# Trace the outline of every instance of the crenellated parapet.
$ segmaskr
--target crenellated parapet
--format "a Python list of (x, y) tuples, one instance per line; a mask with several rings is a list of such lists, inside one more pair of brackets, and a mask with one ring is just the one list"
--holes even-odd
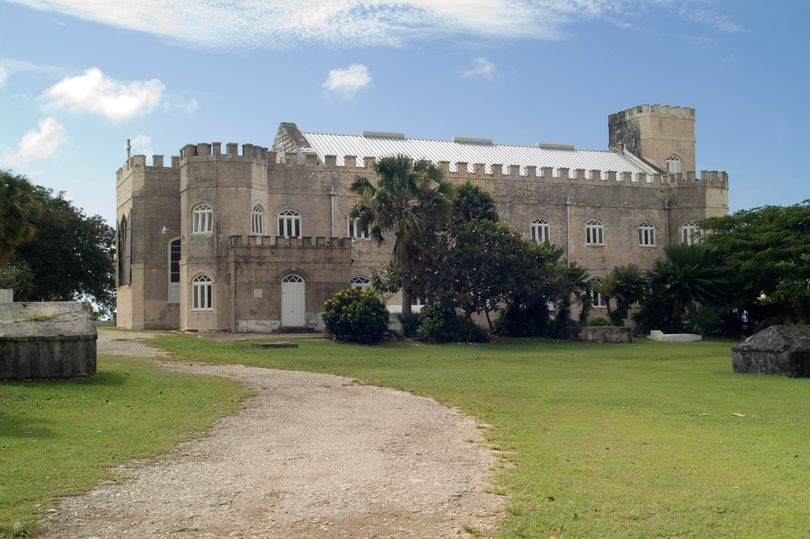
[(608, 120), (629, 119), (637, 116), (653, 114), (651, 115), (676, 118), (695, 119), (695, 109), (690, 107), (653, 104), (654, 105), (645, 104), (636, 106), (630, 108), (610, 115)]
[(332, 249), (351, 249), (352, 245), (351, 239), (347, 238), (325, 237), (295, 237), (243, 235), (232, 235), (228, 237), (229, 241), (229, 247), (263, 247), (307, 249), (305, 248)]
[(202, 160), (214, 160), (218, 159), (227, 160), (246, 160), (270, 162), (275, 162), (276, 156), (276, 152), (271, 151), (265, 147), (252, 144), (243, 144), (241, 154), (239, 150), (239, 144), (231, 142), (225, 144), (224, 153), (221, 141), (209, 143), (187, 144), (180, 150), (180, 164), (197, 159)]
[(123, 166), (116, 171), (116, 178), (119, 182), (123, 177), (132, 172), (171, 172), (172, 170), (179, 171), (180, 165), (180, 156), (171, 156), (168, 165), (165, 161), (165, 156), (156, 154), (152, 156), (152, 164), (148, 166), (146, 155), (138, 154), (130, 157)]

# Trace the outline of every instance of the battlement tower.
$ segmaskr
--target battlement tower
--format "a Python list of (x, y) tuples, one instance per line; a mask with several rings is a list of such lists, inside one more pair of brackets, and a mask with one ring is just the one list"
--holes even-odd
[(696, 165), (695, 108), (664, 105), (640, 105), (610, 115), (608, 120), (609, 134), (609, 144), (611, 149), (623, 148), (654, 165), (667, 173), (684, 173), (696, 171)]

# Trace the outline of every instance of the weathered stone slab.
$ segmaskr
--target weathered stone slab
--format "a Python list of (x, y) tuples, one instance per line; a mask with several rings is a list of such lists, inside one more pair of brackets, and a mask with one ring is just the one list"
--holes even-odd
[(601, 343), (628, 343), (632, 342), (632, 329), (628, 327), (612, 326), (584, 326), (577, 329), (576, 338), (581, 341)]
[(97, 333), (92, 317), (92, 310), (89, 304), (77, 302), (41, 302), (37, 303), (18, 303), (0, 304), (0, 379), (53, 378), (96, 375), (96, 345)]
[(652, 330), (647, 338), (651, 340), (662, 342), (696, 342), (702, 340), (702, 336), (697, 334), (685, 333), (680, 333), (666, 334), (658, 330)]
[(297, 348), (300, 346), (296, 343), (286, 342), (265, 342), (263, 343), (253, 343), (251, 346), (258, 349), (284, 349)]
[(0, 304), (13, 303), (13, 289), (0, 289)]
[(751, 373), (774, 374), (792, 377), (810, 377), (810, 326), (803, 325), (789, 326), (780, 325), (770, 327), (751, 336), (744, 342), (732, 348), (732, 369), (738, 373)]

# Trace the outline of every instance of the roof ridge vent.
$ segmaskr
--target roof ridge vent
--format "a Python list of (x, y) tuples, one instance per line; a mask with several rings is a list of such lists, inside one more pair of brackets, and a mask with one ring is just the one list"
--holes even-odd
[(548, 143), (541, 142), (536, 145), (540, 148), (548, 150), (569, 151), (576, 151), (575, 145)]
[(479, 138), (469, 137), (455, 136), (450, 140), (454, 143), (463, 144), (486, 145), (493, 145), (493, 140), (491, 139)]
[(371, 131), (363, 131), (361, 135), (365, 138), (370, 138), (393, 139), (403, 140), (406, 138), (404, 133), (398, 132)]

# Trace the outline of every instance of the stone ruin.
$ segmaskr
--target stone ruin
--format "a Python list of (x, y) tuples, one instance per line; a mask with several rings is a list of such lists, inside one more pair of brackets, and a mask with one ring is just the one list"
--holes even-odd
[(87, 303), (73, 302), (0, 303), (0, 379), (59, 378), (85, 376), (96, 375), (96, 345), (97, 333), (93, 319), (91, 306)]
[(792, 377), (810, 377), (810, 326), (804, 325), (778, 325), (769, 327), (753, 335), (740, 344), (732, 348), (732, 363), (733, 371), (739, 373), (751, 373), (774, 374)]

